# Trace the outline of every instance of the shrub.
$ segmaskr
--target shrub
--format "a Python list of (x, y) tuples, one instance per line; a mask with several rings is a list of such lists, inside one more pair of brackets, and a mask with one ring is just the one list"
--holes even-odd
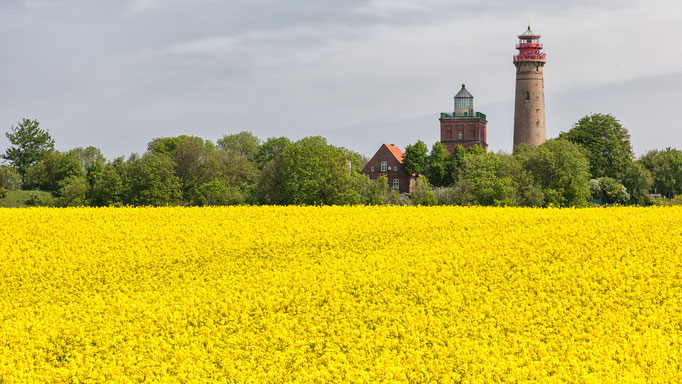
[(625, 187), (616, 180), (609, 177), (604, 177), (596, 179), (590, 179), (589, 186), (592, 197), (592, 199), (602, 203), (613, 204), (626, 204), (630, 202), (630, 195)]

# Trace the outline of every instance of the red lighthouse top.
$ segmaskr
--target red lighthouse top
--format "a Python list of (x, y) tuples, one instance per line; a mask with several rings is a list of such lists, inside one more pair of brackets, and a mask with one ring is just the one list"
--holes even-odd
[(541, 36), (534, 33), (528, 25), (528, 29), (523, 34), (518, 36), (519, 42), (515, 48), (519, 50), (519, 54), (513, 57), (513, 62), (527, 61), (544, 62), (546, 61), (546, 54), (540, 51), (543, 47), (539, 40)]

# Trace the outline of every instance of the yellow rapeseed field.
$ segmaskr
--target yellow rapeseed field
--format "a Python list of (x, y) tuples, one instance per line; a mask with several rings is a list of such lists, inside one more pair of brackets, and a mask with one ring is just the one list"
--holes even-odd
[(682, 383), (682, 208), (537, 209), (434, 207), (228, 207), (220, 208), (146, 208), (0, 209), (0, 383), (251, 382), (411, 382)]

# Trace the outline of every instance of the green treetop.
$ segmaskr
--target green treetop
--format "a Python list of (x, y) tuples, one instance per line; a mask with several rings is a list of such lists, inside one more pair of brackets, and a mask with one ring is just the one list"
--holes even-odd
[(628, 132), (615, 117), (609, 114), (593, 114), (582, 118), (567, 132), (563, 132), (559, 135), (559, 139), (564, 139), (580, 145), (587, 150), (590, 163), (590, 171), (592, 178), (611, 177), (620, 181), (632, 163), (633, 153)]
[(7, 132), (6, 135), (12, 145), (5, 153), (2, 158), (9, 161), (17, 170), (21, 177), (23, 183), (27, 170), (31, 167), (43, 157), (45, 153), (53, 149), (54, 145), (54, 141), (48, 132), (40, 128), (37, 120), (24, 119), (19, 122), (17, 127), (11, 126), (12, 132)]

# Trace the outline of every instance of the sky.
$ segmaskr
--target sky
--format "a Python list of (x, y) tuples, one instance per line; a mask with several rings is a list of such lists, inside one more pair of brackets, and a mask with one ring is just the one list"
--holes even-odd
[[(611, 113), (629, 130), (635, 152), (640, 155), (651, 149), (682, 148), (682, 43), (682, 2), (669, 0), (575, 0), (571, 1), (437, 0), (243, 0), (1, 0), (0, 5), (0, 43), (4, 50), (0, 66), (0, 132), (6, 132), (22, 118), (36, 119), (51, 133), (59, 150), (90, 146), (99, 147), (108, 158), (144, 152), (152, 138), (187, 134), (215, 141), (224, 135), (246, 130), (261, 138), (285, 136), (295, 140), (320, 134), (331, 143), (371, 156), (384, 142), (404, 147), (421, 139), (429, 145), (439, 140), (439, 113), (453, 110), (453, 97), (464, 83), (475, 98), (475, 109), (487, 114), (489, 150), (510, 152), (512, 148), (515, 70), (512, 61), (518, 36), (530, 25), (541, 36), (548, 62), (544, 68), (547, 138), (568, 130), (577, 120), (590, 113)], [(0, 153), (10, 144), (3, 134), (0, 138)]]

